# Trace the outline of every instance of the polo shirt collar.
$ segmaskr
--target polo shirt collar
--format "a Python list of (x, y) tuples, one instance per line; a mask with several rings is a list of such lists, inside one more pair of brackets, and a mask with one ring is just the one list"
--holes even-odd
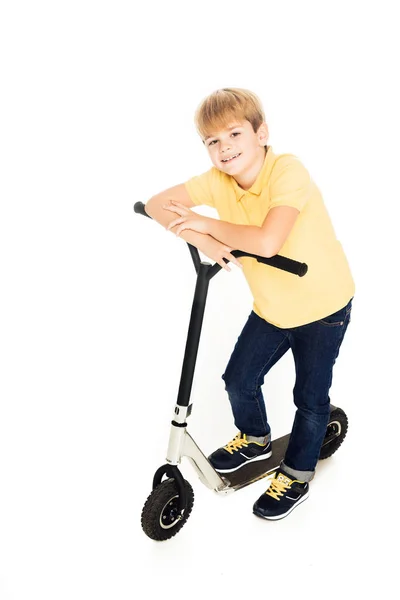
[(251, 187), (247, 190), (245, 190), (239, 186), (235, 179), (232, 176), (232, 181), (236, 196), (237, 201), (240, 201), (244, 195), (249, 193), (258, 196), (260, 195), (262, 190), (267, 182), (274, 162), (274, 154), (271, 146), (267, 146), (267, 150), (263, 165), (255, 181)]

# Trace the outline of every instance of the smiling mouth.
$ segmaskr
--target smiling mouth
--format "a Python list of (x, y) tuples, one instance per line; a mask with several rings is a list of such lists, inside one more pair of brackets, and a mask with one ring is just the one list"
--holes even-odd
[(229, 162), (238, 157), (242, 154), (240, 153), (237, 154), (229, 158), (223, 159), (221, 159), (221, 162), (225, 163)]

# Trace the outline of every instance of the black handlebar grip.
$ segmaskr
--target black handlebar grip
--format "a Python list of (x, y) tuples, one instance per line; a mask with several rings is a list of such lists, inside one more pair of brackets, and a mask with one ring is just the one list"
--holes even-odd
[[(308, 267), (306, 263), (301, 263), (298, 261), (279, 255), (269, 258), (264, 257), (238, 250), (235, 250), (230, 253), (237, 258), (242, 257), (248, 257), (255, 258), (259, 262), (291, 273), (297, 275), (301, 277), (307, 273)], [(230, 261), (224, 258), (225, 263)]]
[(278, 254), (269, 259), (267, 258), (257, 258), (258, 262), (261, 262), (271, 266), (272, 267), (276, 267), (300, 277), (304, 277), (308, 270), (306, 263), (302, 263), (292, 259), (285, 256), (281, 256)]
[(302, 277), (307, 273), (308, 267), (306, 263), (301, 263), (297, 261), (280, 255), (277, 255), (268, 259), (262, 257), (258, 257), (257, 261), (286, 271)]
[(145, 205), (144, 203), (139, 201), (140, 202), (136, 202), (134, 206), (134, 212), (137, 213), (141, 214), (146, 217), (151, 218), (150, 215), (147, 214), (145, 210)]

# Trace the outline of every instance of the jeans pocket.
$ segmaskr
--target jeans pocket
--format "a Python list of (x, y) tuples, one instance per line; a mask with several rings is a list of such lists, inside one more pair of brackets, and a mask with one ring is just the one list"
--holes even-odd
[(319, 323), (327, 327), (338, 327), (343, 326), (345, 321), (351, 310), (351, 306), (348, 305), (336, 312), (320, 320)]

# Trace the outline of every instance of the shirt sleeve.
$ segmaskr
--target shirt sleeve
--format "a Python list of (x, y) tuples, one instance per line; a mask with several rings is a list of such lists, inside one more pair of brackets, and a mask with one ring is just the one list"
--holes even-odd
[(210, 170), (198, 176), (196, 176), (188, 180), (185, 184), (186, 189), (193, 203), (197, 205), (206, 205), (215, 208), (215, 204), (212, 191), (213, 185), (213, 169)]
[(291, 155), (284, 155), (275, 164), (271, 177), (270, 194), (271, 200), (269, 208), (280, 206), (289, 206), (294, 207), (301, 211), (309, 200), (311, 194), (312, 184), (310, 176), (307, 170), (295, 156)]

